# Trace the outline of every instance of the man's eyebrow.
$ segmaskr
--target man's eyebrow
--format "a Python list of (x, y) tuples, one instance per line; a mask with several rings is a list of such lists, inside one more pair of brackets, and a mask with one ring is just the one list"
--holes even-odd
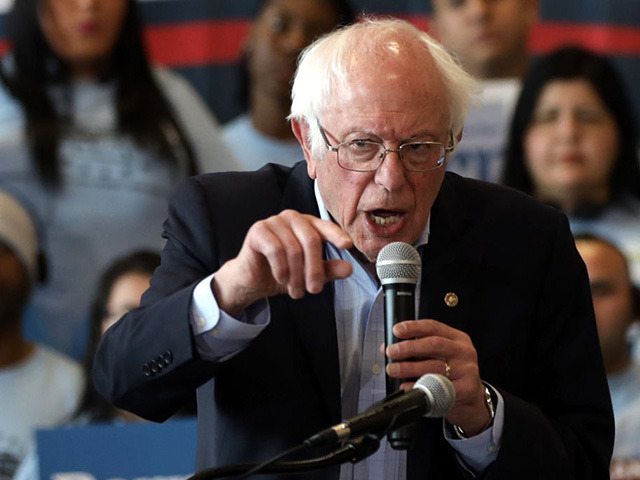
[(355, 127), (348, 130), (344, 137), (346, 139), (350, 137), (366, 136), (373, 137), (381, 141), (396, 141), (401, 144), (422, 141), (433, 141), (437, 142), (437, 136), (432, 132), (425, 130), (412, 135), (408, 137), (385, 139), (378, 133), (362, 128)]
[[(437, 141), (436, 139), (436, 135), (431, 132), (427, 131), (423, 131), (423, 132), (418, 133), (411, 136), (404, 140), (405, 141), (409, 142), (416, 141)], [(428, 138), (423, 138), (423, 137), (427, 137)], [(420, 139), (422, 140), (417, 140)]]

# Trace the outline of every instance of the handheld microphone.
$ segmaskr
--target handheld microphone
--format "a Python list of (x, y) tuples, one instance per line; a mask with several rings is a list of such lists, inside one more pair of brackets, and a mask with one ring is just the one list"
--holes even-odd
[[(414, 247), (404, 242), (393, 242), (382, 248), (377, 256), (376, 271), (384, 292), (384, 326), (386, 347), (400, 340), (393, 334), (393, 325), (406, 320), (412, 320), (416, 319), (415, 302), (415, 286), (421, 274), (421, 268), (422, 264), (420, 256)], [(411, 426), (390, 433), (389, 441), (393, 449), (408, 449), (412, 442)], [(390, 395), (399, 390), (402, 380), (393, 378), (386, 375), (386, 394)], [(385, 366), (392, 362), (385, 356)]]
[(372, 436), (378, 439), (393, 429), (414, 423), (422, 417), (436, 418), (445, 416), (455, 403), (456, 393), (453, 385), (444, 375), (434, 374), (425, 374), (415, 384), (412, 390), (407, 392), (399, 391), (368, 408), (365, 412), (324, 430), (308, 438), (303, 444), (307, 447), (325, 446), (331, 445), (364, 435)]

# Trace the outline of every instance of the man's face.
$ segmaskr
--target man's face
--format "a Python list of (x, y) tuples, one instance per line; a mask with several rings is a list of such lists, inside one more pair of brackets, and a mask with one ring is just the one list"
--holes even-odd
[[(400, 50), (399, 55), (392, 54), (384, 61), (373, 61), (361, 55), (354, 54), (355, 72), (350, 78), (353, 89), (338, 87), (332, 96), (326, 111), (319, 119), (332, 146), (347, 140), (362, 139), (380, 141), (389, 149), (411, 141), (436, 141), (449, 145), (449, 109), (447, 92), (430, 58), (426, 61), (418, 60)], [(369, 261), (374, 262), (380, 249), (390, 242), (400, 241), (412, 244), (417, 240), (424, 229), (431, 209), (444, 177), (444, 168), (427, 172), (412, 172), (405, 169), (397, 153), (389, 152), (377, 170), (373, 172), (359, 172), (347, 171), (338, 165), (335, 152), (325, 150), (321, 158), (314, 158), (304, 144), (310, 178), (317, 179), (322, 198), (331, 216), (352, 238), (356, 247)], [(390, 49), (398, 47), (390, 44)]]
[(606, 368), (627, 352), (626, 332), (633, 318), (631, 285), (625, 263), (625, 259), (615, 250), (608, 245), (598, 241), (584, 240), (577, 240), (576, 245), (586, 265), (590, 282), (598, 333)]
[(527, 56), (527, 44), (529, 32), (538, 17), (538, 9), (537, 0), (432, 0), (433, 12), (433, 28), (440, 41), (457, 55), (466, 69), (471, 73), (482, 78), (509, 76), (508, 67)]

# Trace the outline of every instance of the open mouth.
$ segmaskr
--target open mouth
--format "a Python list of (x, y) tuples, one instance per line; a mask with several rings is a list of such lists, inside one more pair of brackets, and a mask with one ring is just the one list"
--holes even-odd
[(402, 214), (397, 212), (386, 210), (375, 210), (367, 213), (368, 217), (375, 225), (380, 226), (388, 226), (396, 223), (402, 218)]

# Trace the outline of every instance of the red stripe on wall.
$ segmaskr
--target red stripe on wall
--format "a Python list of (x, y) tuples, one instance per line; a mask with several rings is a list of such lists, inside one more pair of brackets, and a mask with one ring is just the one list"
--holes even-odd
[(171, 25), (155, 25), (148, 27), (145, 33), (145, 38), (152, 62), (177, 67), (210, 64), (231, 63), (235, 62), (239, 56), (243, 40), (249, 29), (249, 21), (198, 21), (185, 24)]
[[(175, 67), (184, 67), (235, 63), (240, 55), (243, 41), (249, 29), (250, 24), (248, 19), (235, 21), (221, 20), (197, 21), (179, 24), (160, 24), (150, 25), (145, 31), (145, 38), (152, 62)], [(606, 55), (640, 57), (640, 28), (603, 24), (587, 24), (552, 22), (540, 22), (533, 30), (530, 40), (531, 51), (535, 54), (543, 54), (563, 44), (578, 44)], [(425, 30), (429, 30), (429, 18), (425, 15), (405, 15), (404, 18)], [(0, 55), (11, 49), (8, 41), (0, 39)]]
[[(555, 49), (562, 45), (575, 44), (588, 48), (605, 55), (616, 56), (640, 56), (640, 28), (610, 24), (594, 24), (563, 22), (543, 21), (534, 26), (530, 36), (529, 45), (531, 52), (537, 55), (546, 53)], [(398, 15), (425, 31), (430, 31), (430, 18), (426, 15)]]
[(640, 28), (600, 24), (581, 24), (553, 22), (545, 22), (536, 26), (531, 34), (530, 44), (531, 50), (538, 54), (548, 52), (564, 44), (578, 44), (596, 51), (602, 54), (616, 56), (640, 56)]
[[(187, 24), (163, 26), (157, 25), (149, 27), (146, 35), (152, 59), (158, 63), (174, 66), (186, 66), (202, 64), (233, 63), (238, 59), (243, 40), (249, 29), (249, 20), (244, 21), (223, 21), (195, 22)], [(551, 22), (541, 22), (533, 29), (530, 40), (531, 51), (535, 54), (545, 53), (565, 44), (578, 44), (606, 55), (619, 56), (640, 56), (640, 28), (601, 24), (586, 24)], [(407, 15), (403, 17), (420, 28), (428, 30), (430, 21), (426, 15)]]

